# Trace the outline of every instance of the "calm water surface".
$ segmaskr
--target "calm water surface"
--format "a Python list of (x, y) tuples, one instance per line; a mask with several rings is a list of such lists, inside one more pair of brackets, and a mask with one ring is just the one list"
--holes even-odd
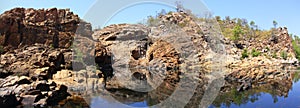
[[(209, 107), (209, 108), (213, 108), (217, 107), (226, 108), (228, 107), (233, 108), (300, 108), (300, 73), (296, 73), (293, 78), (293, 84), (290, 88), (284, 85), (274, 85), (277, 86), (273, 89), (269, 89), (275, 86), (270, 86), (269, 87), (267, 83), (265, 88), (264, 86), (258, 89), (251, 89), (247, 91), (239, 92), (236, 91), (236, 89), (232, 89), (232, 90), (223, 94), (219, 94), (219, 95), (213, 103)], [(90, 104), (92, 108), (105, 107), (113, 108), (128, 107), (128, 108), (133, 107), (150, 107), (149, 102), (150, 104), (149, 99), (147, 99), (142, 101), (130, 102), (124, 104), (128, 104), (127, 105), (123, 105), (124, 103), (119, 103), (114, 101), (110, 101), (106, 99), (104, 99), (100, 97), (96, 97), (91, 100), (91, 104)]]
[[(271, 92), (271, 93), (270, 93), (263, 91), (257, 92), (250, 95), (245, 95), (250, 92), (251, 92), (251, 90), (237, 93), (238, 94), (233, 95), (233, 98), (238, 98), (236, 99), (232, 99), (236, 101), (229, 103), (223, 103), (220, 105), (214, 105), (215, 103), (209, 107), (212, 108), (218, 107), (225, 108), (229, 107), (232, 108), (300, 108), (300, 87), (299, 74), (295, 74), (299, 76), (294, 76), (297, 78), (294, 78), (292, 87), (289, 90), (287, 94), (287, 96), (279, 96), (275, 94), (272, 94), (272, 92), (276, 90), (270, 90)], [(214, 100), (217, 101), (219, 100)]]

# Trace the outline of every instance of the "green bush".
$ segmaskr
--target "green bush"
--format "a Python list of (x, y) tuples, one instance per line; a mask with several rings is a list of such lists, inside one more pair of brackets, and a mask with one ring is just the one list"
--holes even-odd
[(233, 30), (233, 36), (230, 38), (234, 41), (238, 41), (239, 40), (241, 35), (243, 34), (243, 31), (241, 27), (242, 26), (236, 25)]
[(242, 57), (241, 58), (243, 59), (249, 57), (247, 49), (244, 49), (242, 53)]
[(252, 49), (251, 55), (253, 56), (251, 57), (257, 57), (262, 53), (256, 50), (257, 49)]
[(281, 52), (281, 57), (285, 60), (286, 60), (288, 56), (286, 52), (284, 51)]
[(158, 18), (151, 16), (149, 16), (147, 20), (147, 25), (150, 26), (157, 26), (155, 25), (159, 24), (160, 20)]
[(272, 54), (272, 58), (277, 58), (277, 55), (274, 51)]
[(292, 41), (292, 45), (295, 52), (296, 57), (300, 62), (300, 48), (295, 41), (296, 40)]

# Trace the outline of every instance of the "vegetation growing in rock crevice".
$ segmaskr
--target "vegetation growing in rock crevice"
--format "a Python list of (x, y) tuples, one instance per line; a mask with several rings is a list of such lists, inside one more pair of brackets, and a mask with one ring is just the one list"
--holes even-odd
[(272, 54), (272, 58), (276, 58), (277, 60), (277, 55), (274, 51)]
[(286, 60), (288, 56), (287, 52), (284, 51), (283, 50), (280, 54), (283, 59)]
[(242, 57), (241, 58), (243, 59), (249, 57), (247, 49), (244, 49), (242, 53)]

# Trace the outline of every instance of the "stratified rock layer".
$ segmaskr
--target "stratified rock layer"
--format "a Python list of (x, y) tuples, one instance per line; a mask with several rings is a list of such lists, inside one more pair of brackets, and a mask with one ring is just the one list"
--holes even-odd
[(23, 8), (14, 8), (13, 10), (7, 11), (0, 15), (0, 33), (1, 37), (0, 45), (4, 46), (6, 51), (10, 50), (10, 48), (17, 48), (18, 46), (31, 45), (35, 43), (45, 44), (49, 46), (56, 47), (65, 48), (70, 47), (73, 39), (75, 35), (77, 28), (82, 29), (78, 31), (78, 32), (84, 35), (91, 35), (91, 25), (82, 21), (80, 21), (79, 17), (68, 9), (59, 9), (55, 8), (47, 9), (38, 9), (38, 10), (31, 8), (27, 9)]

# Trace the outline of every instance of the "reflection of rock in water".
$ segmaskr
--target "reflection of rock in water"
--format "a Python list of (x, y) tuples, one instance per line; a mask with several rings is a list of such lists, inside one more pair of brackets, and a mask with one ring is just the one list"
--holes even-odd
[[(178, 104), (182, 101), (188, 102), (190, 97), (188, 96), (176, 96), (177, 99), (171, 96), (175, 92), (187, 93), (191, 96), (193, 101), (189, 102), (187, 106), (198, 106), (205, 91), (207, 82), (204, 76), (205, 71), (199, 71), (202, 69), (186, 70), (184, 72), (180, 69), (191, 68), (196, 68), (192, 66), (200, 59), (199, 56), (206, 58), (202, 54), (207, 50), (207, 42), (202, 42), (201, 37), (197, 35), (190, 36), (184, 33), (180, 33), (181, 30), (169, 29), (168, 32), (153, 36), (150, 34), (157, 29), (151, 29), (151, 33), (149, 34), (149, 29), (141, 25), (133, 25), (121, 24), (119, 25), (112, 25), (94, 33), (94, 36), (99, 39), (100, 43), (96, 46), (96, 61), (100, 67), (103, 74), (108, 73), (110, 75), (103, 75), (106, 84), (105, 88), (113, 97), (121, 102), (128, 103), (134, 102), (147, 101), (149, 105), (155, 105), (163, 102), (168, 99), (174, 104)], [(106, 71), (101, 63), (107, 61), (105, 56), (109, 56), (113, 61), (109, 63), (114, 71)], [(198, 46), (202, 46), (198, 48), (193, 48), (196, 42)], [(188, 58), (193, 60), (179, 60), (180, 58), (184, 59)], [(184, 79), (184, 83), (180, 84), (181, 80)], [(158, 31), (162, 32), (163, 31), (157, 28)], [(101, 48), (101, 43), (105, 47)], [(190, 41), (194, 39), (194, 43)], [(182, 66), (183, 63), (187, 66)], [(186, 75), (188, 74), (195, 74), (193, 75)], [(187, 76), (189, 78), (182, 78)], [(182, 105), (187, 104), (183, 102)], [(194, 96), (191, 95), (195, 92)]]
[(176, 83), (172, 83), (172, 82), (166, 80), (157, 88), (156, 89), (149, 92), (139, 92), (121, 88), (111, 89), (108, 90), (113, 97), (117, 100), (123, 103), (129, 103), (138, 102), (147, 101), (149, 105), (150, 106), (158, 104), (168, 98), (173, 92), (176, 88)]
[(200, 79), (199, 84), (194, 92), (194, 93), (188, 104), (184, 107), (188, 108), (192, 108), (194, 107), (198, 108), (200, 104), (202, 98), (204, 94), (207, 84), (207, 80), (204, 80), (206, 79), (202, 76), (204, 75), (199, 75), (199, 76), (201, 80)]
[(59, 107), (69, 108), (72, 107), (78, 106), (84, 108), (89, 108), (89, 106), (86, 101), (85, 99), (80, 96), (72, 96), (70, 97), (69, 97), (61, 102), (59, 103), (61, 103)]
[[(122, 102), (126, 103), (142, 101), (147, 100), (150, 105), (155, 105), (168, 98), (173, 92), (176, 88), (176, 85), (179, 81), (179, 77), (180, 73), (178, 70), (179, 56), (175, 49), (171, 47), (171, 45), (166, 42), (161, 41), (154, 42), (146, 52), (146, 56), (140, 56), (135, 53), (144, 52), (146, 51), (133, 51), (129, 63), (129, 70), (125, 67), (115, 67), (113, 72), (118, 71), (120, 72), (114, 74), (116, 75), (121, 74), (121, 79), (123, 78), (126, 80), (120, 80), (115, 76), (114, 76), (106, 82), (106, 89), (110, 91), (114, 98)], [(127, 79), (126, 76), (130, 76)], [(132, 88), (134, 90), (128, 90)]]
[(109, 91), (111, 96), (118, 101), (126, 104), (128, 103), (141, 102), (145, 100), (146, 100), (147, 96), (147, 93), (133, 91), (128, 89), (110, 89)]
[(225, 85), (221, 89), (219, 95), (214, 102), (213, 105), (217, 107), (221, 106), (223, 104), (229, 107), (232, 103), (233, 104), (239, 105), (248, 103), (249, 101), (254, 102), (258, 100), (262, 93), (266, 93), (271, 94), (274, 100), (274, 102), (278, 101), (277, 97), (283, 97), (281, 96), (287, 97), (288, 93), (292, 86), (292, 81), (291, 72), (290, 71), (280, 72), (284, 70), (281, 70), (277, 69), (270, 66), (269, 67), (263, 66), (255, 66), (257, 67), (247, 68), (243, 68), (238, 71), (232, 72), (231, 74), (227, 75), (225, 79), (226, 81)]
[(272, 95), (274, 103), (275, 103), (278, 101), (278, 97), (288, 97), (289, 90), (291, 89), (292, 85), (292, 81), (290, 80), (279, 80), (275, 81), (271, 81), (266, 83), (254, 83), (252, 84), (252, 88), (248, 90), (239, 92), (237, 88), (242, 84), (237, 82), (236, 83), (232, 83), (226, 82), (225, 86), (223, 87), (222, 88), (218, 96), (213, 103), (214, 106), (219, 107), (223, 104), (227, 106), (228, 107), (232, 104), (240, 105), (245, 104), (246, 104), (249, 102), (254, 102), (258, 100), (262, 93), (267, 93), (271, 95)]
[[(148, 106), (151, 106), (159, 104), (165, 101), (174, 93), (175, 89), (183, 89), (181, 90), (184, 92), (189, 93), (193, 93), (193, 95), (191, 99), (185, 107), (187, 108), (194, 107), (199, 107), (199, 105), (203, 95), (206, 88), (205, 78), (201, 75), (203, 79), (198, 82), (193, 82), (193, 80), (190, 80), (190, 84), (195, 83), (199, 83), (199, 84), (196, 89), (197, 90), (186, 90), (186, 87), (182, 88), (178, 85), (177, 81), (168, 77), (166, 79), (168, 80), (164, 80), (156, 89), (149, 92), (139, 92), (126, 89), (118, 88), (120, 89), (111, 89), (109, 90), (110, 94), (114, 97), (114, 99), (118, 100), (118, 101), (126, 104), (130, 103), (147, 101)], [(176, 101), (180, 102), (180, 98), (182, 97), (176, 97), (179, 99)], [(166, 103), (171, 105), (173, 105), (170, 103)], [(171, 72), (166, 72), (169, 73), (173, 73)], [(189, 84), (185, 84), (188, 85), (190, 85)], [(166, 104), (162, 105), (165, 106), (165, 105)], [(185, 92), (188, 91), (190, 92)]]
[[(191, 102), (187, 105), (192, 106), (192, 105), (196, 106), (199, 104), (198, 100), (201, 99), (205, 89), (205, 83), (203, 75), (204, 72), (198, 72), (201, 70), (197, 70), (198, 75), (193, 77), (197, 77), (200, 73), (201, 78), (196, 78), (200, 80), (195, 82), (195, 80), (186, 78), (186, 84), (179, 85), (180, 80), (180, 76), (184, 76), (180, 69), (179, 53), (170, 43), (163, 40), (157, 40), (153, 42), (149, 39), (146, 38), (138, 41), (139, 45), (133, 44), (129, 41), (122, 40), (122, 43), (125, 43), (130, 47), (123, 50), (129, 49), (130, 54), (122, 53), (114, 55), (113, 61), (113, 65), (114, 73), (112, 77), (107, 79), (106, 84), (106, 88), (115, 99), (121, 102), (126, 103), (139, 102), (143, 101), (147, 101), (148, 105), (150, 106), (159, 104), (170, 98), (176, 89), (180, 92), (193, 93), (195, 92), (193, 88), (187, 86), (197, 85), (194, 83), (200, 83), (194, 96), (192, 97), (194, 101)], [(120, 46), (127, 46), (125, 45), (117, 45), (115, 46), (111, 45), (111, 48), (117, 50), (118, 52), (122, 52)], [(179, 99), (171, 99), (179, 102), (183, 99), (185, 99), (183, 95), (182, 97), (176, 97)], [(123, 58), (129, 55), (130, 58)], [(187, 90), (188, 87), (192, 90)], [(115, 43), (122, 44), (117, 42)]]

